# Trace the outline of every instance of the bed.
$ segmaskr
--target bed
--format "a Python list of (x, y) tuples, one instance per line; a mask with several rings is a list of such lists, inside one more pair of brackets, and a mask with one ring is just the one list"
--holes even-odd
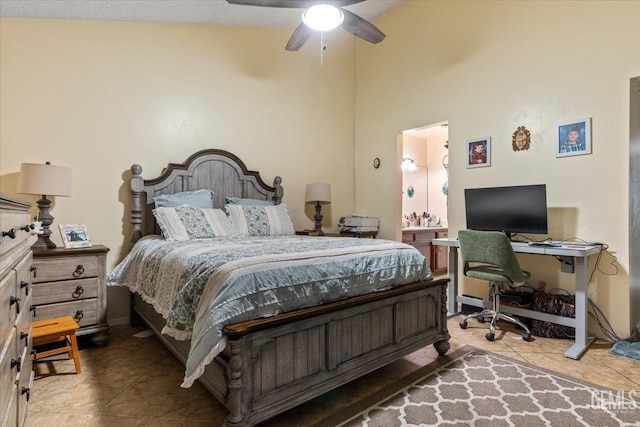
[[(244, 320), (224, 326), (224, 345), (198, 379), (230, 411), (225, 424), (232, 426), (250, 426), (272, 417), (430, 344), (443, 356), (449, 349), (449, 336), (446, 324), (446, 291), (448, 278), (431, 278), (365, 294), (254, 319)], [(223, 207), (228, 197), (268, 201), (279, 206), (283, 197), (282, 179), (276, 176), (272, 185), (266, 185), (258, 172), (250, 171), (238, 157), (224, 150), (208, 149), (195, 153), (182, 163), (170, 163), (158, 178), (142, 179), (142, 166), (135, 164), (131, 167), (131, 243), (140, 245), (161, 232), (153, 214), (154, 197), (201, 189), (212, 190), (215, 207)], [(168, 322), (140, 292), (132, 292), (132, 322), (139, 318), (150, 327), (167, 347), (187, 366), (191, 343), (162, 334)], [(331, 238), (303, 237), (307, 239), (322, 240)], [(392, 241), (384, 244), (392, 248)]]

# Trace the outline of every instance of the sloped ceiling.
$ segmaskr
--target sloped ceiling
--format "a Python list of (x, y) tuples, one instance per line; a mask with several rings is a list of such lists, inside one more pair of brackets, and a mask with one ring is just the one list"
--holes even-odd
[[(303, 9), (291, 9), (230, 5), (225, 0), (1, 0), (0, 5), (0, 17), (7, 18), (86, 20), (107, 21), (154, 22), (218, 25), (294, 28), (300, 24)], [(368, 0), (345, 8), (367, 20), (371, 20), (403, 2), (403, 0)]]

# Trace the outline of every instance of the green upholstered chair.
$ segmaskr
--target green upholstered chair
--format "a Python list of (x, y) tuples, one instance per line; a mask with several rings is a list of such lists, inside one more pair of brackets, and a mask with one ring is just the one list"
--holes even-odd
[(468, 319), (475, 318), (481, 321), (491, 316), (490, 331), (486, 335), (486, 340), (493, 341), (495, 337), (496, 322), (501, 319), (514, 323), (524, 329), (523, 340), (531, 341), (531, 331), (518, 319), (500, 312), (500, 291), (501, 283), (509, 283), (517, 286), (523, 284), (530, 277), (530, 273), (523, 271), (520, 267), (510, 242), (505, 233), (490, 231), (461, 230), (458, 235), (464, 275), (470, 277), (491, 282), (489, 296), (492, 301), (492, 309), (488, 309), (466, 316), (460, 324), (461, 329), (466, 329)]

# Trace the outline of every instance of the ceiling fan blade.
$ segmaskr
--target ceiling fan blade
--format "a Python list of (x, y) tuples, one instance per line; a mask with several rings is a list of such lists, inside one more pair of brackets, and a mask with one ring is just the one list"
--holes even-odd
[(325, 3), (332, 4), (337, 7), (347, 6), (361, 2), (365, 0), (290, 0), (226, 0), (229, 4), (251, 6), (271, 7), (288, 8), (307, 8), (311, 6), (315, 3)]
[(344, 15), (344, 19), (341, 25), (341, 27), (350, 32), (358, 37), (371, 43), (376, 44), (382, 41), (386, 37), (385, 34), (372, 24), (355, 14), (345, 9), (341, 9)]
[(251, 6), (269, 7), (290, 8), (304, 8), (308, 7), (309, 0), (226, 0), (228, 4)]
[(314, 30), (313, 30), (303, 23), (301, 23), (296, 29), (290, 38), (284, 50), (291, 51), (296, 51), (300, 49), (303, 45), (311, 36)]

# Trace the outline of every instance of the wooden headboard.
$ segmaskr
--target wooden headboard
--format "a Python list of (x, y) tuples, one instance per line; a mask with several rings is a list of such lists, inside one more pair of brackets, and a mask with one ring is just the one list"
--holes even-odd
[(132, 199), (131, 212), (132, 236), (132, 243), (136, 242), (145, 235), (160, 233), (152, 212), (155, 196), (202, 189), (208, 189), (214, 191), (214, 207), (221, 208), (225, 205), (225, 197), (238, 197), (273, 201), (272, 202), (279, 205), (283, 196), (282, 179), (278, 176), (274, 177), (273, 186), (267, 185), (260, 176), (259, 172), (249, 171), (241, 160), (231, 152), (215, 149), (207, 149), (194, 153), (183, 163), (169, 163), (160, 176), (149, 180), (141, 178), (142, 168), (139, 164), (132, 165), (131, 191)]

